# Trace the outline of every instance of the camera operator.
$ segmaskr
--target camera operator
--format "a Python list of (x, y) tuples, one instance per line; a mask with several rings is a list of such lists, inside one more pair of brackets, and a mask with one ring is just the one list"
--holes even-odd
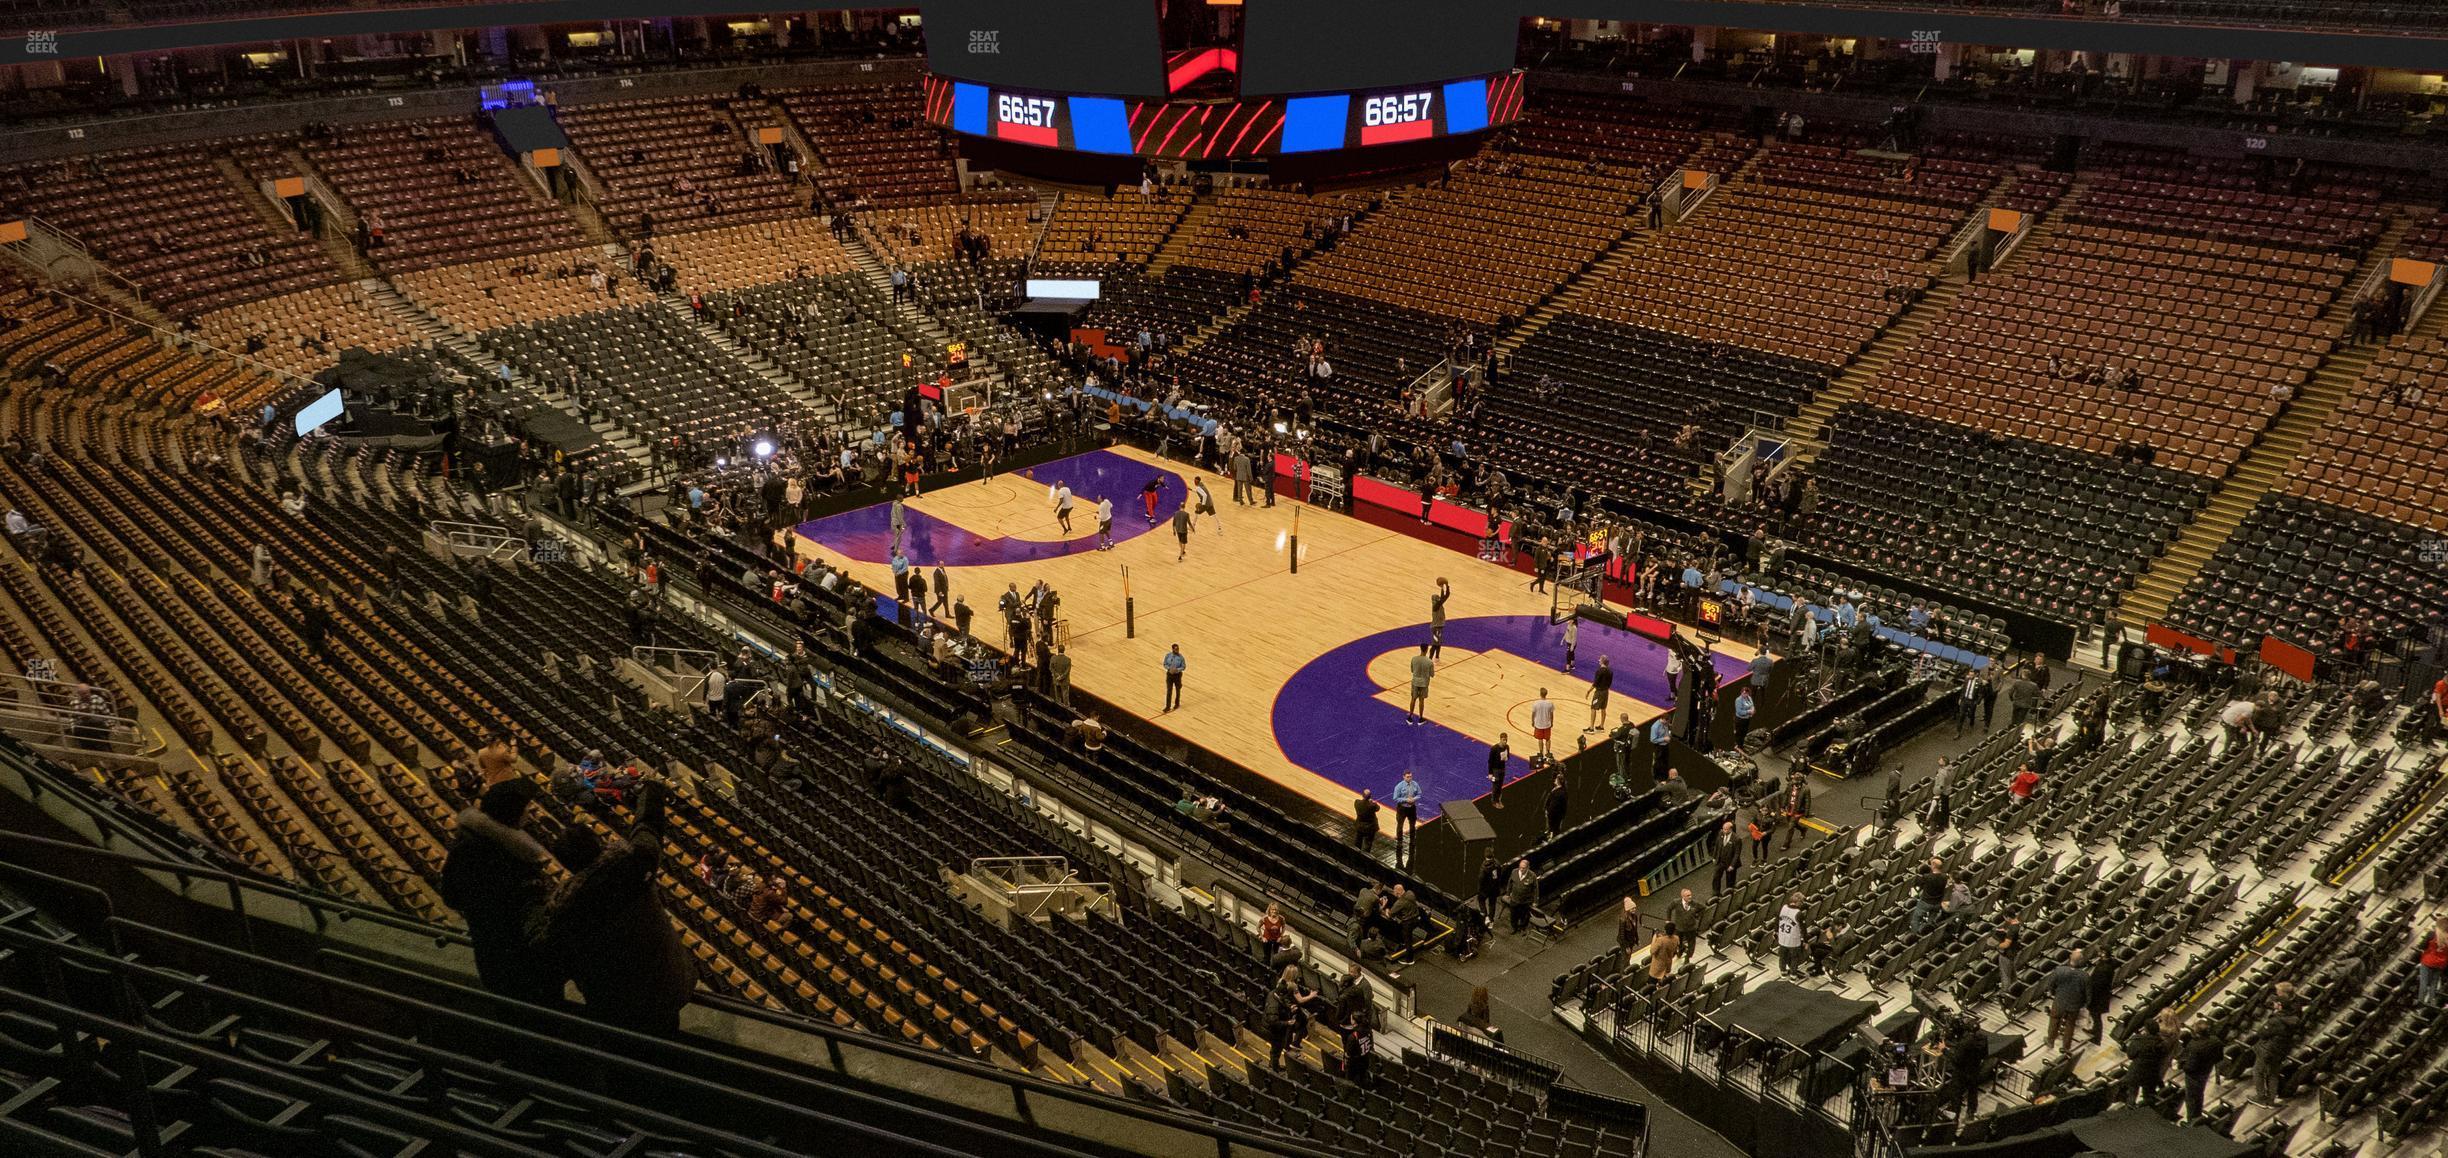
[(1977, 1112), (1980, 1088), (1985, 1082), (1989, 1051), (1988, 1036), (1975, 1018), (1961, 1014), (1948, 1016), (1941, 1025), (1942, 1047), (1939, 1058), (1946, 1075), (1940, 1090), (1939, 1105), (1943, 1108), (1956, 1108), (1958, 1124), (1969, 1120)]

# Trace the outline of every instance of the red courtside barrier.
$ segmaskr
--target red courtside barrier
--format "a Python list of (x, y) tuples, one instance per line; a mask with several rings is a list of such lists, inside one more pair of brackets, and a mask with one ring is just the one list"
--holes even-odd
[(2269, 635), (2262, 642), (2260, 656), (2264, 662), (2300, 680), (2311, 682), (2314, 678), (2318, 659), (2307, 649)]

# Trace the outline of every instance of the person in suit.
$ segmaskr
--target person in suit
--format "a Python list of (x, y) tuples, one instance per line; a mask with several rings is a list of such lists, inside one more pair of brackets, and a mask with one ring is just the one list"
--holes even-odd
[(1354, 801), (1353, 843), (1362, 853), (1373, 855), (1373, 846), (1379, 832), (1378, 818), (1380, 806), (1373, 796), (1373, 790), (1364, 789)]
[(1544, 806), (1547, 838), (1552, 839), (1563, 831), (1569, 810), (1569, 788), (1560, 766), (1554, 770), (1550, 788), (1545, 798)]
[(2082, 949), (2069, 950), (2066, 960), (2052, 970), (2045, 982), (2050, 1000), (2047, 1040), (2060, 1052), (2072, 1051), (2076, 1024), (2088, 998), (2090, 975), (2083, 962)]
[(1722, 821), (1717, 834), (1710, 842), (1710, 853), (1716, 868), (1712, 877), (1712, 895), (1717, 895), (1735, 887), (1744, 845), (1732, 818)]
[(1063, 647), (1057, 646), (1046, 662), (1051, 684), (1051, 696), (1059, 704), (1065, 707), (1070, 706), (1072, 664)]
[(1251, 501), (1252, 464), (1246, 448), (1237, 448), (1229, 461), (1233, 480), (1233, 500), (1236, 505), (1249, 505)]

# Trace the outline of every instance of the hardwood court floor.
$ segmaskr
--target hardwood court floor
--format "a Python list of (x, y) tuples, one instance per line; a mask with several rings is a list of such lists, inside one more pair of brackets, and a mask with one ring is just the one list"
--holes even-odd
[[(994, 644), (1004, 637), (994, 602), (1009, 583), (1025, 589), (1042, 577), (1060, 593), (1077, 686), (1243, 765), (1343, 815), (1362, 786), (1386, 796), (1406, 766), (1426, 783), (1429, 804), (1486, 791), (1486, 745), (1510, 732), (1516, 776), (1528, 770), (1531, 704), (1543, 686), (1557, 706), (1553, 743), (1560, 756), (1581, 741), (1595, 656), (1609, 654), (1617, 671), (1608, 714), (1646, 723), (1667, 699), (1663, 647), (1629, 634), (1583, 625), (1577, 673), (1565, 675), (1547, 594), (1529, 591), (1527, 576), (1406, 535), (1279, 497), (1274, 508), (1233, 506), (1228, 477), (1205, 476), (1220, 515), (1198, 520), (1184, 559), (1165, 519), (1199, 473), (1133, 449), (1118, 448), (910, 500), (910, 558), (930, 570), (940, 561), (976, 615), (973, 630)], [(871, 509), (801, 525), (797, 549), (848, 569), (871, 589), (890, 593), (889, 536), (882, 513)], [(1447, 639), (1428, 700), (1429, 727), (1405, 725), (1410, 657), (1428, 637), (1429, 601), (1438, 575), (1452, 582)], [(1178, 642), (1187, 661), (1182, 709), (1162, 713), (1162, 656)], [(1117, 536), (1138, 531), (1106, 553), (1091, 549), (1099, 490), (1115, 499)], [(1079, 497), (1068, 549), (1046, 492), (1054, 477), (1070, 479)], [(1158, 526), (1148, 531), (1137, 492), (1159, 474), (1179, 479), (1163, 487)], [(1752, 649), (1720, 641), (1720, 672), (1738, 671)], [(1288, 552), (1297, 510), (1301, 571), (1290, 573)], [(1136, 599), (1136, 637), (1125, 634), (1124, 592)]]

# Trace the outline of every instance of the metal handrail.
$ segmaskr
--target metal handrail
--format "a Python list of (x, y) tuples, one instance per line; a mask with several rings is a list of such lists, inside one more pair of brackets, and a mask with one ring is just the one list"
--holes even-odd
[(2428, 284), (2417, 292), (2414, 299), (2408, 306), (2402, 333), (2410, 333), (2421, 321), (2423, 316), (2448, 285), (2448, 269), (2435, 269), (2434, 275)]
[[(244, 898), (250, 891), (302, 906), (314, 916), (316, 930), (323, 929), (326, 915), (345, 921), (362, 921), (433, 939), (437, 945), (471, 944), (463, 933), (384, 910), (320, 894), (266, 878), (197, 865), (14, 832), (0, 831), (0, 845), (43, 850), (47, 853), (145, 871), (165, 873), (181, 879), (182, 889), (187, 878), (210, 881), (227, 886), (231, 910), (240, 917), (252, 949), (252, 920), (265, 918), (247, 911)], [(0, 860), (0, 866), (18, 869), (26, 867), (9, 860)]]

